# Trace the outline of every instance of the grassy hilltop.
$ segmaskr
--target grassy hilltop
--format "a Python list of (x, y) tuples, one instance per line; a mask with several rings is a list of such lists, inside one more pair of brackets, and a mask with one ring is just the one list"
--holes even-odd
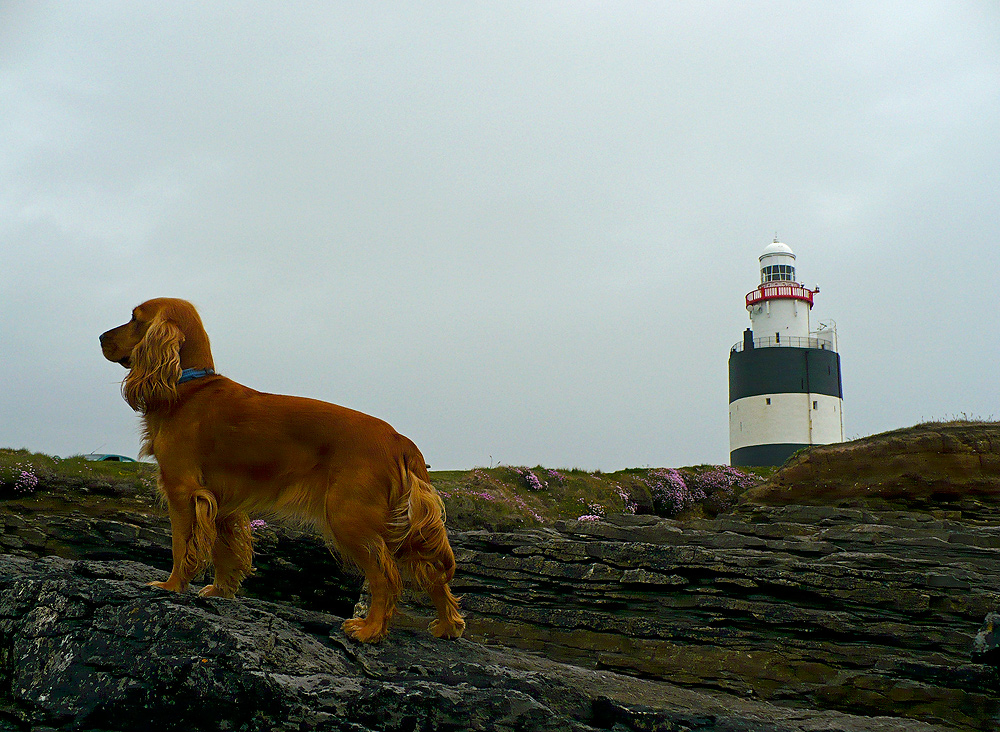
[(907, 428), (894, 430), (843, 443), (813, 447), (795, 454), (764, 483), (745, 494), (744, 501), (774, 505), (797, 504), (860, 505), (872, 508), (923, 510), (946, 508), (968, 510), (980, 506), (998, 506), (1000, 502), (1000, 422), (954, 420), (942, 422), (928, 422)]
[(432, 472), (431, 479), (447, 505), (449, 525), (464, 529), (479, 528), (504, 531), (517, 528), (550, 525), (556, 521), (570, 519), (597, 520), (607, 515), (625, 513), (655, 514), (664, 517), (713, 516), (730, 510), (746, 490), (758, 485), (771, 469), (748, 473), (725, 466), (702, 465), (682, 468), (654, 468), (630, 469), (609, 473), (509, 466), (462, 471)]
[[(725, 466), (702, 466), (674, 469), (631, 469), (610, 473), (505, 466), (459, 471), (431, 471), (431, 479), (446, 504), (449, 527), (461, 530), (475, 529), (506, 530), (544, 526), (566, 519), (596, 520), (606, 515), (618, 513), (656, 514), (666, 517), (691, 516), (713, 516), (730, 509), (746, 490), (759, 484), (770, 468), (747, 473)], [(8, 499), (27, 498), (44, 501), (66, 491), (118, 498), (107, 510), (158, 510), (155, 464), (147, 463), (90, 462), (79, 456), (61, 459), (24, 450), (0, 449), (0, 497)]]
[[(926, 423), (844, 443), (814, 447), (795, 454), (779, 469), (766, 468), (738, 470), (727, 466), (628, 469), (610, 473), (536, 467), (501, 466), (460, 471), (431, 471), (431, 479), (446, 504), (449, 528), (460, 530), (483, 529), (501, 531), (547, 526), (561, 520), (594, 520), (617, 513), (652, 514), (673, 519), (711, 518), (742, 504), (820, 504), (920, 510), (1000, 505), (1000, 422), (955, 421)], [(36, 504), (70, 493), (112, 497), (114, 501), (93, 501), (92, 512), (119, 511), (161, 512), (155, 485), (155, 464), (148, 463), (89, 462), (82, 457), (60, 459), (23, 450), (0, 449), (0, 499), (30, 498)]]

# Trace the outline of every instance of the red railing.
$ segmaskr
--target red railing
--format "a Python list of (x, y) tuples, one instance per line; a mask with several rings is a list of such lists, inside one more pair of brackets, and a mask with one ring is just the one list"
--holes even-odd
[(748, 308), (760, 302), (776, 299), (796, 299), (806, 302), (812, 307), (815, 292), (796, 283), (778, 282), (772, 282), (763, 284), (746, 295), (746, 307)]

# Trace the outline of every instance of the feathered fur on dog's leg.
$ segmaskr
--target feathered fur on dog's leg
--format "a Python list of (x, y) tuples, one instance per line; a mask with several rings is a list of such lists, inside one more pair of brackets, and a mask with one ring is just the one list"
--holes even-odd
[(239, 512), (216, 519), (217, 536), (212, 553), (212, 562), (215, 568), (215, 576), (213, 584), (206, 586), (198, 593), (202, 596), (234, 597), (244, 579), (253, 572), (252, 563), (253, 556), (252, 539), (249, 518), (246, 513)]
[(204, 570), (210, 560), (217, 535), (216, 527), (217, 503), (213, 495), (208, 490), (197, 490), (190, 494), (190, 499), (186, 501), (173, 498), (170, 492), (166, 491), (171, 524), (173, 565), (170, 577), (164, 582), (151, 582), (151, 586), (178, 592), (184, 592), (190, 584), (191, 579)]
[(445, 509), (441, 498), (428, 482), (407, 471), (408, 492), (406, 497), (408, 525), (406, 533), (399, 541), (398, 554), (417, 584), (429, 594), (438, 612), (438, 618), (430, 624), (429, 629), (437, 637), (453, 639), (461, 637), (466, 624), (459, 610), (458, 599), (452, 594), (448, 585), (455, 573), (456, 563), (445, 529)]
[(402, 593), (402, 582), (397, 565), (390, 551), (381, 537), (377, 537), (372, 543), (368, 551), (361, 556), (356, 552), (351, 555), (352, 560), (359, 565), (364, 573), (371, 596), (371, 601), (366, 618), (351, 618), (343, 623), (343, 631), (355, 639), (364, 642), (377, 642), (387, 635), (389, 622), (395, 611), (396, 604)]
[(452, 639), (460, 638), (464, 632), (466, 625), (465, 621), (459, 610), (459, 599), (452, 594), (447, 583), (438, 583), (427, 588), (428, 593), (434, 603), (438, 613), (438, 618), (431, 622), (428, 627), (431, 633), (439, 638)]

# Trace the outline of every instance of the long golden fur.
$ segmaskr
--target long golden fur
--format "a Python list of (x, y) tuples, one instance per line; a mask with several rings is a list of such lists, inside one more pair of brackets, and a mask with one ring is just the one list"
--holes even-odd
[[(145, 435), (141, 454), (154, 456), (159, 466), (159, 487), (167, 503), (171, 523), (173, 565), (169, 579), (151, 585), (181, 593), (209, 563), (215, 566), (214, 582), (201, 590), (201, 595), (232, 597), (252, 570), (250, 515), (285, 515), (317, 528), (342, 557), (362, 570), (372, 595), (368, 617), (348, 619), (342, 629), (357, 641), (374, 642), (384, 638), (403, 586), (402, 574), (430, 594), (439, 615), (429, 628), (437, 637), (458, 638), (466, 627), (449, 587), (456, 565), (444, 525), (444, 505), (430, 483), (423, 456), (413, 443), (379, 419), (342, 407), (311, 399), (262, 393), (215, 374), (208, 336), (194, 307), (184, 300), (164, 298), (147, 301), (134, 309), (131, 321), (100, 336), (104, 357), (129, 369), (121, 387), (124, 398), (142, 416)], [(210, 370), (214, 372), (179, 384), (184, 369)]]

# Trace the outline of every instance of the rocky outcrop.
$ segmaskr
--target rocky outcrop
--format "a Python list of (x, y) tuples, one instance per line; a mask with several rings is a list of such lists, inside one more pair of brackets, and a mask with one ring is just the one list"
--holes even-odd
[(824, 507), (760, 508), (716, 520), (686, 524), (640, 516), (612, 517), (608, 522), (566, 522), (557, 531), (499, 535), (468, 533), (461, 538), (458, 558), (463, 571), (454, 583), (470, 613), (469, 630), (473, 637), (492, 638), (569, 662), (659, 678), (701, 689), (715, 689), (742, 696), (868, 714), (895, 714), (969, 728), (991, 729), (998, 719), (1000, 684), (995, 668), (969, 663), (974, 635), (987, 611), (1000, 606), (1000, 528), (966, 524), (944, 516), (909, 513), (879, 513)]
[[(138, 498), (115, 499), (61, 490), (0, 502), (0, 552), (27, 557), (57, 556), (70, 559), (113, 560), (128, 559), (158, 567), (170, 567), (171, 561), (169, 520), (156, 503)], [(351, 613), (361, 587), (361, 580), (343, 571), (325, 546), (310, 535), (281, 526), (268, 526), (254, 531), (256, 572), (246, 587), (250, 596), (286, 602), (347, 616)]]
[[(601, 521), (568, 521), (546, 530), (514, 533), (465, 532), (451, 535), (460, 566), (454, 585), (468, 614), (468, 641), (453, 648), (512, 646), (561, 662), (559, 674), (607, 673), (619, 680), (622, 674), (682, 687), (711, 701), (723, 694), (727, 704), (764, 701), (783, 709), (830, 710), (866, 718), (897, 717), (901, 725), (923, 722), (951, 729), (1000, 729), (1000, 679), (991, 655), (970, 656), (984, 616), (1000, 607), (1000, 528), (978, 503), (966, 510), (900, 511), (824, 506), (749, 506), (718, 519), (680, 522), (645, 516), (620, 516)], [(99, 576), (126, 558), (164, 569), (169, 566), (169, 530), (164, 516), (154, 506), (64, 493), (41, 493), (0, 505), (0, 545), (6, 553), (32, 558), (56, 555), (78, 561), (70, 575), (118, 582), (156, 579), (146, 567)], [(342, 617), (350, 613), (361, 586), (357, 579), (343, 573), (320, 542), (290, 530), (270, 527), (257, 532), (257, 574), (246, 581), (246, 598), (233, 603), (182, 598), (179, 605), (214, 612), (231, 606), (265, 609), (257, 601), (280, 601), (284, 610), (266, 610), (281, 618), (325, 611)], [(424, 644), (430, 611), (413, 600), (389, 639)], [(578, 723), (598, 726), (596, 712), (569, 714)], [(146, 602), (167, 602), (143, 593)]]
[(341, 618), (250, 598), (236, 601), (166, 593), (143, 585), (153, 569), (126, 561), (70, 561), (54, 557), (33, 560), (0, 555), (0, 730), (242, 730), (246, 732), (312, 729), (348, 732), (422, 730), (618, 730), (706, 730), (789, 732), (796, 730), (931, 732), (935, 727), (914, 721), (857, 717), (830, 712), (796, 710), (719, 695), (714, 696), (609, 673), (582, 669), (467, 641), (448, 642), (398, 629), (381, 645), (367, 646), (348, 641), (339, 630)]
[(763, 485), (746, 495), (749, 502), (776, 505), (862, 503), (870, 508), (880, 502), (884, 507), (897, 507), (935, 509), (945, 504), (969, 512), (985, 510), (996, 519), (1000, 495), (1000, 423), (953, 422), (924, 424), (843, 443), (813, 447), (794, 456)]

